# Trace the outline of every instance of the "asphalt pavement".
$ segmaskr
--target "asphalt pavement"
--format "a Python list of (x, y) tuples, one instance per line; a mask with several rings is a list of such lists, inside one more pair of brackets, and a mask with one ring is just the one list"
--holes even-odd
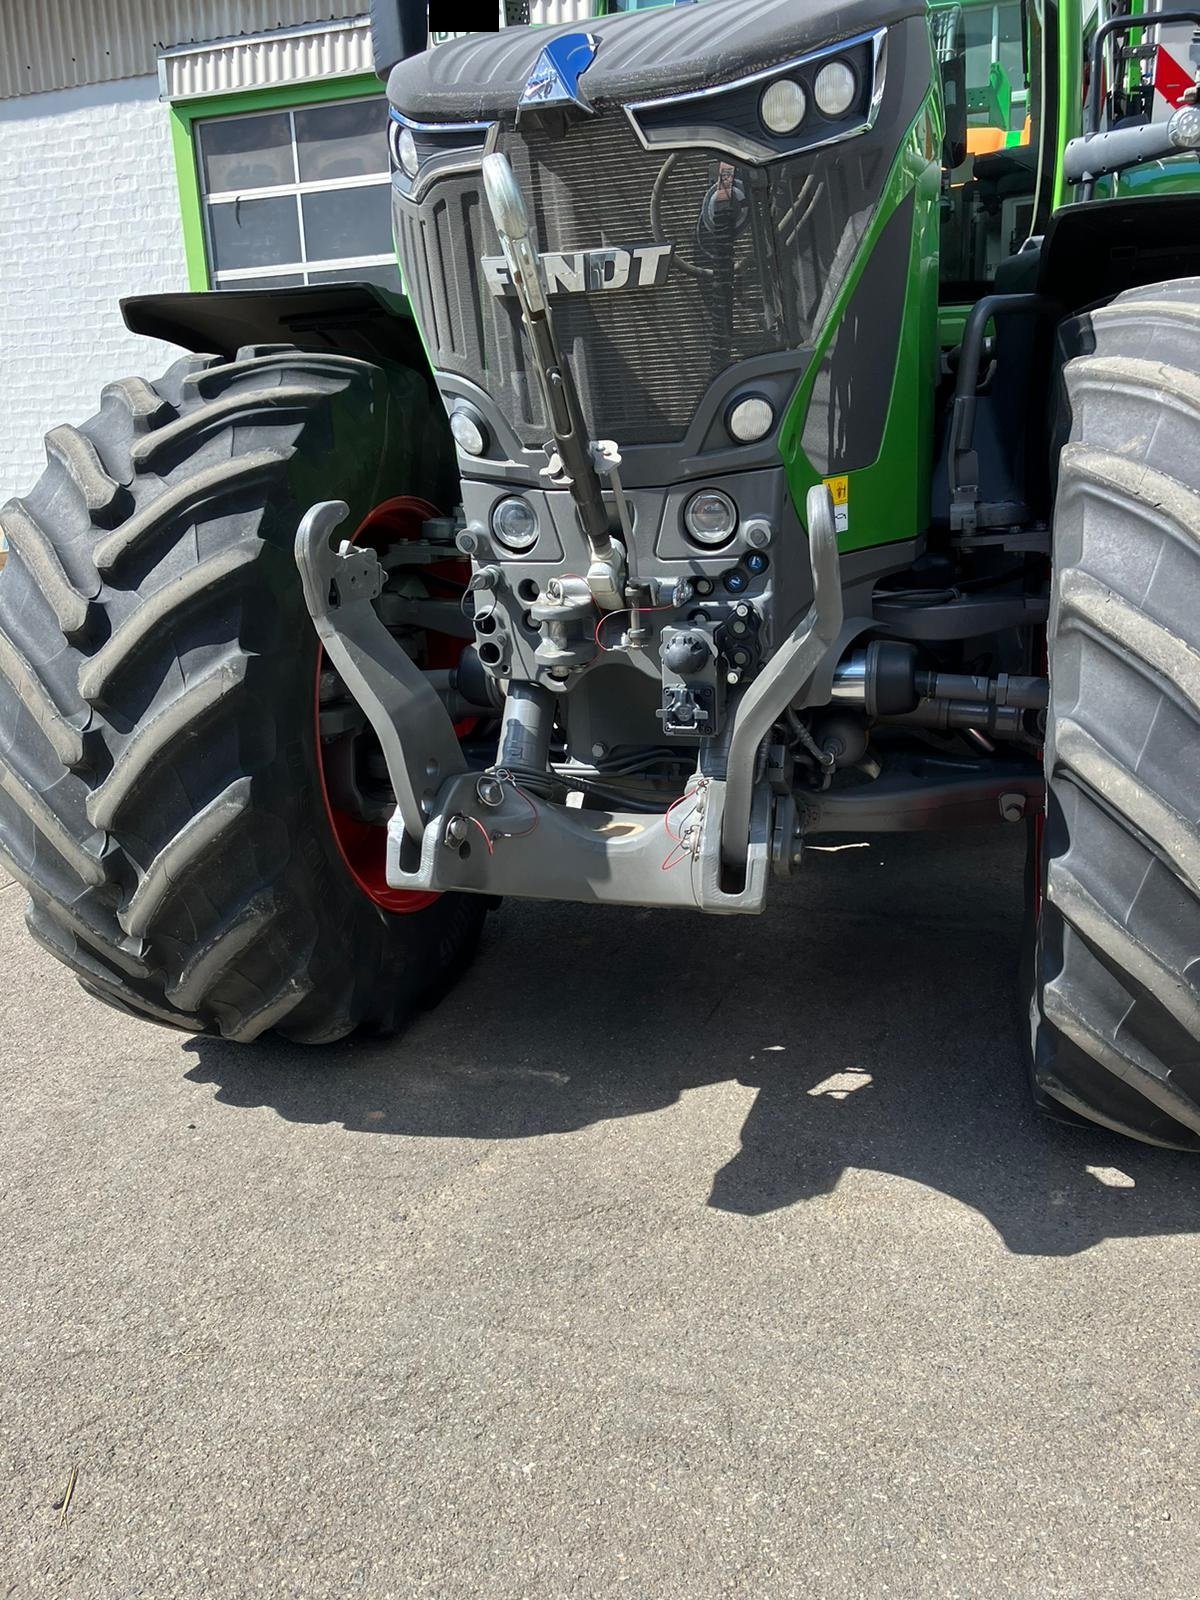
[(1189, 1598), (1199, 1593), (1200, 1162), (1041, 1121), (1026, 1104), (1012, 992), (1020, 911), (1021, 840), (1012, 833), (855, 841), (808, 856), (803, 877), (759, 919), (705, 919), (627, 910), (505, 904), (468, 979), (398, 1040), (314, 1051), (189, 1039), (96, 1006), (23, 934), (21, 889), (0, 888), (0, 1594), (21, 1599), (509, 1597), (952, 1597)]

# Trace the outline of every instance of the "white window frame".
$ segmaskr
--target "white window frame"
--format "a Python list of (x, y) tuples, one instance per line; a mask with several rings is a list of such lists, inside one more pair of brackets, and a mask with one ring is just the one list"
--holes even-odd
[[(340, 191), (352, 188), (390, 188), (390, 172), (386, 166), (379, 174), (362, 174), (351, 178), (301, 181), (295, 113), (325, 106), (341, 106), (378, 100), (387, 105), (383, 95), (368, 94), (329, 101), (320, 101), (283, 108), (270, 108), (209, 118), (198, 118), (191, 127), (195, 146), (202, 222), (210, 285), (216, 289), (236, 286), (238, 282), (276, 277), (299, 277), (304, 285), (310, 284), (310, 273), (351, 272), (356, 268), (396, 267), (395, 252), (309, 260), (301, 199), (302, 195)], [(286, 114), (290, 133), (293, 182), (256, 188), (206, 192), (204, 186), (203, 129), (210, 124), (235, 120), (243, 121)], [(212, 207), (294, 196), (302, 259), (291, 262), (252, 267), (217, 269), (211, 226)]]

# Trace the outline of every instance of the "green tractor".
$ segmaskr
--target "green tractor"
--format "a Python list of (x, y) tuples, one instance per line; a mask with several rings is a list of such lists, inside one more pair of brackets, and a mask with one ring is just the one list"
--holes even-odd
[(49, 433), (45, 476), (0, 515), (10, 554), (0, 581), (0, 852), (30, 897), (29, 930), (101, 1001), (191, 1032), (327, 1043), (360, 1028), (386, 1032), (461, 970), (497, 897), (521, 896), (724, 914), (758, 912), (815, 835), (990, 825), (1023, 827), (1030, 847), (1023, 1002), (1033, 1091), (1043, 1108), (1169, 1146), (1200, 1148), (1200, 283), (1196, 65), (1161, 74), (1158, 36), (1192, 58), (1200, 11), (1092, 19), (1072, 0), (925, 6), (914, 0), (721, 0), (464, 37), (427, 51), (424, 4), (376, 6), (375, 50), (388, 86), (394, 232), (409, 303), (361, 285), (126, 301), (127, 325), (192, 350), (158, 379), (113, 382), (89, 422)]

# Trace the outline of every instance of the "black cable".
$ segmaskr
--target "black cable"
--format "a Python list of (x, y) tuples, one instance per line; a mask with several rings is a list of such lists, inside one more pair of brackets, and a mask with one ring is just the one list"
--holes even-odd
[(614, 801), (624, 808), (655, 815), (662, 814), (663, 808), (627, 795), (588, 779), (556, 773), (551, 774), (518, 767), (509, 766), (504, 769), (520, 784), (547, 799), (551, 798), (556, 787), (573, 790), (606, 801)]

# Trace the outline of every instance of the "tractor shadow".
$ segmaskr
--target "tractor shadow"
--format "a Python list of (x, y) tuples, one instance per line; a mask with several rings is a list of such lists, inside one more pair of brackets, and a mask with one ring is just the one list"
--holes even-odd
[(734, 1080), (757, 1091), (736, 1153), (716, 1174), (696, 1173), (696, 1198), (722, 1210), (758, 1216), (830, 1193), (847, 1167), (893, 1173), (947, 1194), (985, 1215), (1014, 1254), (1069, 1256), (1105, 1239), (1200, 1231), (1200, 1160), (1040, 1118), (1027, 1099), (1015, 1001), (1023, 844), (1017, 829), (952, 836), (889, 836), (808, 853), (801, 881), (776, 893), (764, 918), (711, 918), (635, 910), (509, 903), (492, 919), (476, 967), (444, 1002), (390, 1042), (351, 1041), (324, 1055), (280, 1043), (249, 1051), (200, 1037), (185, 1046), (198, 1057), (189, 1079), (216, 1086), (218, 1102), (235, 1107), (270, 1106), (288, 1120), (410, 1138), (529, 1139), (665, 1109), (690, 1089)]

